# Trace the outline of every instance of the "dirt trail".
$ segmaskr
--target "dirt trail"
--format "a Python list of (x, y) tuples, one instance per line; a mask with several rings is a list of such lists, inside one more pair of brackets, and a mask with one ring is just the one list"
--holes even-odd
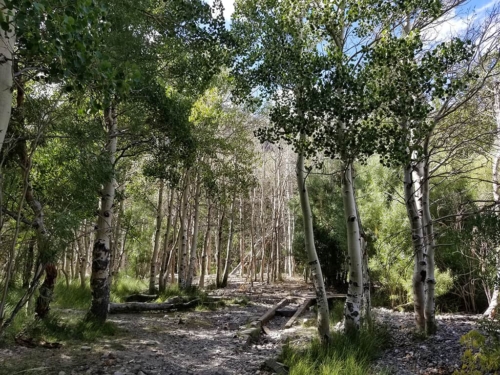
[(289, 318), (277, 317), (269, 323), (270, 331), (256, 342), (249, 344), (241, 332), (251, 322), (258, 318), (282, 298), (291, 295), (311, 295), (313, 288), (296, 279), (273, 285), (255, 283), (252, 289), (242, 279), (232, 278), (228, 288), (210, 293), (228, 298), (245, 297), (251, 302), (247, 305), (230, 305), (215, 311), (199, 311), (111, 315), (109, 320), (116, 323), (123, 331), (119, 336), (107, 338), (91, 344), (84, 344), (76, 342), (66, 343), (61, 349), (27, 348), (19, 347), (0, 349), (0, 375), (27, 374), (39, 374), (74, 375), (80, 374), (103, 375), (137, 375), (170, 374), (174, 375), (197, 374), (266, 374), (260, 368), (264, 360), (278, 356), (283, 340), (287, 338), (293, 341), (304, 341), (315, 335), (315, 328), (305, 328), (299, 324), (289, 329), (283, 330), (285, 323)]

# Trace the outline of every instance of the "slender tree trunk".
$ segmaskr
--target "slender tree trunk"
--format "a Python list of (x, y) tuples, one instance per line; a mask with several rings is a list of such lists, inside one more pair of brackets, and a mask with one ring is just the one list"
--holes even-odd
[[(92, 301), (90, 310), (87, 316), (88, 319), (104, 322), (107, 318), (110, 293), (109, 284), (109, 274), (110, 246), (112, 230), (113, 207), (115, 192), (115, 179), (113, 175), (109, 181), (105, 183), (102, 190), (101, 201), (97, 223), (96, 234), (92, 254), (92, 270), (90, 282), (92, 293)], [(110, 159), (110, 163), (114, 168), (117, 145), (117, 116), (115, 107), (110, 107), (105, 110), (105, 121), (108, 131), (107, 144), (106, 149)]]
[(181, 288), (186, 288), (187, 264), (187, 259), (188, 237), (188, 226), (186, 222), (187, 218), (188, 199), (189, 181), (189, 171), (186, 171), (185, 178), (185, 184), (182, 199), (182, 208), (180, 224), (181, 225), (180, 229), (182, 234), (181, 241), (179, 248), (178, 263), (178, 283)]
[(351, 163), (345, 163), (343, 166), (342, 187), (345, 219), (347, 228), (347, 241), (349, 265), (349, 284), (344, 311), (346, 331), (358, 330), (360, 325), (361, 310), (361, 306), (363, 295), (363, 281), (362, 258), (360, 234), (359, 224), (356, 209), (356, 203), (354, 191), (354, 183)]
[(173, 189), (170, 193), (170, 197), (168, 207), (166, 228), (164, 236), (162, 257), (160, 271), (159, 284), (159, 288), (160, 294), (166, 290), (166, 284), (168, 277), (168, 260), (170, 259), (171, 255), (168, 248), (169, 239), (172, 222), (172, 211), (174, 195)]
[(207, 252), (209, 244), (210, 238), (210, 226), (211, 218), (212, 206), (207, 199), (208, 210), (207, 217), (207, 226), (205, 234), (201, 259), (201, 266), (200, 277), (198, 287), (200, 288), (204, 288), (206, 271), (207, 265)]
[(219, 214), (218, 234), (216, 244), (216, 288), (220, 288), (222, 284), (221, 276), (222, 272), (222, 247), (223, 229), (223, 225), (225, 213), (224, 207), (221, 214), (220, 210), (221, 208), (219, 204), (219, 209), (218, 216)]
[(160, 182), (158, 196), (156, 226), (154, 245), (150, 266), (149, 294), (154, 294), (156, 291), (156, 274), (161, 234), (161, 229), (163, 217), (163, 200), (164, 182), (163, 178)]
[(298, 188), (304, 223), (304, 229), (305, 247), (308, 255), (309, 267), (311, 271), (313, 281), (316, 295), (318, 310), (318, 331), (320, 338), (323, 343), (327, 343), (330, 341), (329, 320), (329, 311), (328, 306), (322, 273), (315, 247), (313, 229), (312, 213), (311, 211), (304, 173), (304, 156), (299, 153), (297, 159), (297, 164), (296, 168)]
[(2, 20), (9, 20), (9, 30), (0, 29), (0, 151), (2, 151), (4, 142), (11, 116), (12, 106), (13, 68), (13, 57), (14, 47), (16, 42), (15, 27), (12, 17), (7, 16), (9, 11), (6, 7), (6, 0), (0, 0), (0, 10), (2, 13)]
[(196, 263), (196, 255), (198, 244), (199, 218), (199, 210), (201, 191), (201, 182), (198, 177), (196, 184), (195, 193), (194, 211), (193, 234), (191, 246), (190, 257), (186, 286), (191, 287), (195, 271)]
[(250, 273), (250, 279), (251, 287), (253, 287), (253, 284), (255, 276), (256, 269), (255, 242), (254, 230), (255, 220), (254, 215), (255, 187), (252, 194), (251, 209), (250, 217), (251, 215), (250, 222), (250, 244), (251, 248)]
[(235, 210), (236, 194), (235, 192), (231, 205), (229, 223), (228, 236), (228, 240), (227, 247), (225, 264), (221, 286), (223, 288), (227, 286), (229, 273), (229, 269), (231, 262), (231, 256), (232, 248), (234, 233), (234, 222)]
[[(435, 286), (436, 282), (435, 277), (435, 263), (434, 258), (435, 240), (433, 223), (430, 210), (429, 170), (429, 160), (427, 159), (423, 166), (422, 187), (422, 206), (423, 212), (422, 219), (425, 242), (426, 254), (426, 273), (425, 284), (426, 288), (425, 293), (425, 308), (424, 312), (425, 322), (425, 329), (427, 334), (431, 335), (436, 333), (437, 327), (435, 319)], [(427, 142), (423, 149), (427, 156)]]
[[(493, 155), (492, 159), (492, 183), (493, 197), (495, 204), (495, 211), (498, 216), (499, 214), (498, 210), (500, 205), (500, 182), (499, 178), (500, 156), (500, 80), (496, 80), (494, 83), (493, 95), (494, 93), (494, 105), (493, 110), (496, 122), (496, 132), (492, 151)], [(500, 246), (496, 250), (496, 279), (494, 285), (493, 293), (488, 307), (483, 315), (492, 319), (496, 314), (500, 296)]]
[(29, 240), (28, 245), (28, 247), (27, 252), (26, 261), (23, 274), (23, 283), (22, 285), (23, 289), (27, 288), (29, 287), (29, 283), (32, 275), (34, 262), (34, 249), (36, 242), (36, 237), (34, 236)]
[(243, 200), (241, 195), (240, 194), (239, 205), (239, 224), (240, 230), (239, 234), (240, 252), (240, 264), (241, 264), (239, 273), (240, 277), (244, 277), (244, 257), (245, 259), (244, 252), (244, 233), (243, 214), (244, 216), (243, 207)]
[(407, 212), (410, 222), (412, 234), (412, 239), (414, 255), (414, 269), (412, 281), (413, 287), (413, 296), (415, 316), (415, 322), (418, 329), (422, 331), (425, 329), (425, 323), (424, 308), (425, 304), (424, 289), (424, 283), (426, 276), (425, 248), (424, 241), (420, 202), (419, 200), (421, 191), (419, 182), (414, 179), (415, 175), (413, 171), (416, 167), (413, 163), (409, 163), (406, 167), (404, 172), (405, 198)]

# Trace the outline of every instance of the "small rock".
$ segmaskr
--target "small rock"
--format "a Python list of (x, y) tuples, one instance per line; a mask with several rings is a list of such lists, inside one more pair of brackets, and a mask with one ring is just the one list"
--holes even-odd
[(63, 371), (61, 371), (57, 374), (60, 375), (65, 375), (67, 374)]
[(91, 349), (91, 347), (89, 346), (82, 346), (80, 349), (83, 351), (90, 351)]

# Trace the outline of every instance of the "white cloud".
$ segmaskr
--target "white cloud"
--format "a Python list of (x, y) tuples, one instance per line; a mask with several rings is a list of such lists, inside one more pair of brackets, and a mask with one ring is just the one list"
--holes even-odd
[(437, 20), (432, 24), (428, 26), (423, 34), (425, 39), (433, 43), (440, 43), (449, 40), (455, 36), (457, 36), (466, 30), (469, 24), (470, 20), (466, 17), (462, 17), (456, 14), (455, 9), (449, 14)]

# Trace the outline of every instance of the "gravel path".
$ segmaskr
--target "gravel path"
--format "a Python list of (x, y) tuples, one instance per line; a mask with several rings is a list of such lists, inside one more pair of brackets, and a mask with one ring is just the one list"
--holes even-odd
[[(255, 284), (252, 290), (242, 286), (243, 281), (232, 280), (232, 286), (226, 289), (214, 292), (214, 294), (227, 298), (246, 296), (252, 302), (247, 305), (231, 305), (215, 311), (198, 311), (163, 313), (122, 314), (109, 316), (109, 320), (117, 324), (121, 329), (121, 334), (116, 337), (109, 337), (92, 344), (70, 343), (59, 349), (51, 350), (38, 347), (30, 349), (18, 346), (6, 349), (0, 349), (0, 375), (12, 375), (12, 364), (18, 365), (23, 374), (88, 375), (176, 375), (199, 374), (205, 375), (248, 374), (269, 374), (260, 367), (267, 359), (274, 358), (279, 354), (283, 340), (288, 339), (297, 342), (306, 341), (316, 333), (315, 328), (306, 328), (299, 325), (283, 331), (284, 325), (289, 318), (277, 317), (269, 324), (269, 334), (261, 336), (256, 342), (248, 343), (246, 337), (240, 333), (248, 328), (248, 324), (261, 316), (271, 307), (283, 298), (291, 294), (300, 295), (312, 295), (312, 288), (294, 280), (276, 285)], [(11, 364), (6, 371), (2, 363)]]
[[(316, 335), (316, 327), (306, 327), (300, 323), (287, 330), (283, 328), (289, 318), (276, 317), (269, 322), (267, 334), (263, 334), (256, 342), (249, 343), (242, 333), (248, 326), (284, 297), (292, 295), (299, 296), (313, 295), (312, 288), (299, 280), (289, 280), (283, 284), (271, 285), (256, 283), (251, 290), (242, 280), (233, 279), (230, 287), (212, 293), (226, 299), (247, 297), (251, 303), (247, 305), (231, 305), (215, 311), (199, 311), (110, 315), (109, 320), (121, 327), (119, 336), (107, 338), (91, 344), (76, 342), (65, 343), (61, 349), (27, 348), (20, 346), (0, 349), (0, 375), (28, 374), (47, 375), (180, 375), (195, 374), (210, 375), (270, 374), (261, 368), (266, 359), (276, 358), (285, 339), (293, 344), (302, 344)], [(413, 314), (396, 312), (386, 309), (378, 308), (373, 310), (376, 319), (387, 326), (392, 337), (392, 344), (373, 365), (371, 375), (382, 373), (398, 375), (431, 374), (451, 374), (459, 367), (463, 349), (459, 343), (460, 337), (475, 328), (479, 315), (437, 315), (439, 334), (427, 339), (414, 334)], [(314, 319), (314, 312), (308, 311), (299, 320)]]

